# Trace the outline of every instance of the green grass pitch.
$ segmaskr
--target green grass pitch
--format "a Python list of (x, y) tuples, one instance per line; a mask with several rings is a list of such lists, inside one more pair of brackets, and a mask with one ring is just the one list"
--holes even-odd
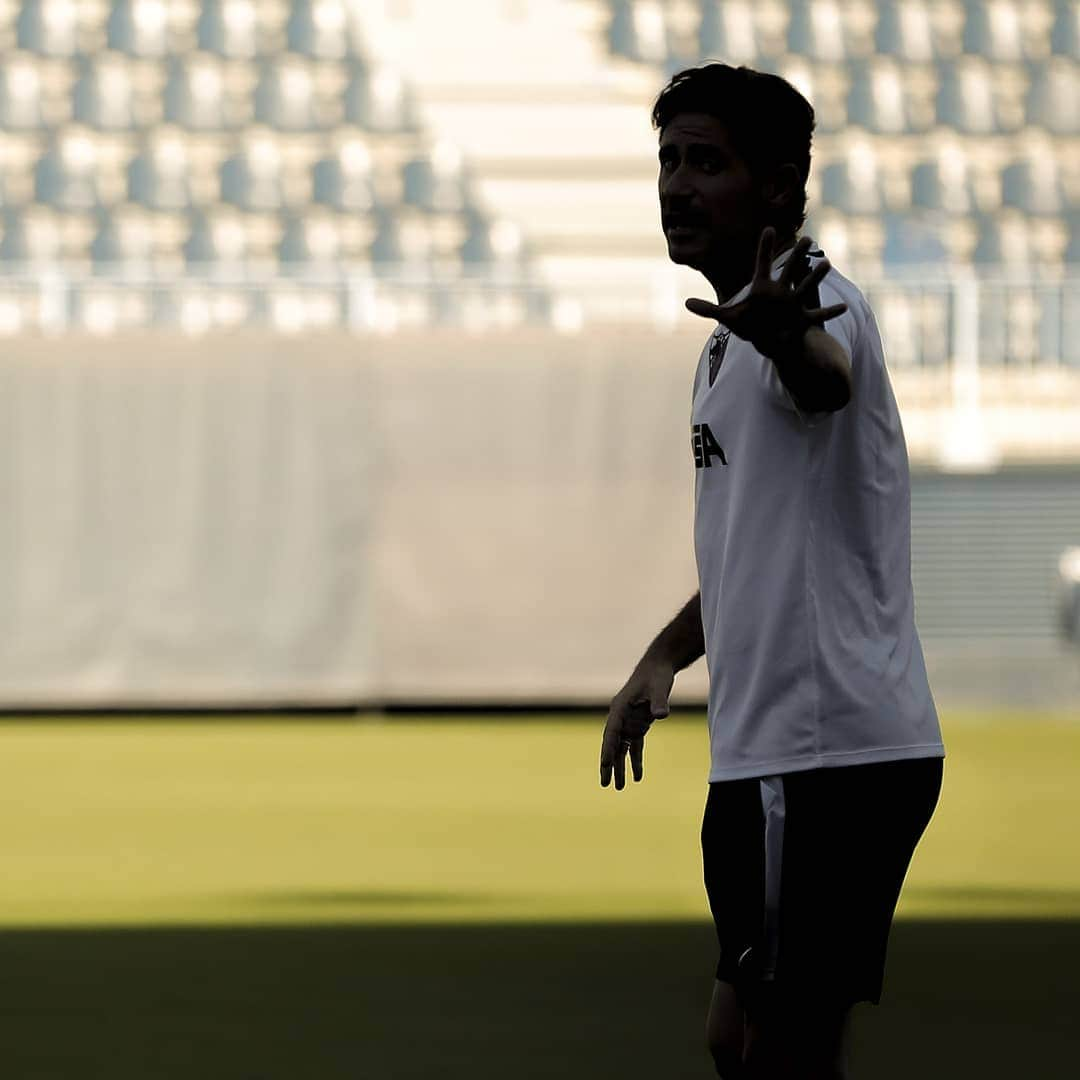
[[(10, 720), (0, 725), (3, 885), (0, 889), (0, 1059), (12, 1080), (78, 1077), (224, 1080), (484, 1078), (710, 1076), (701, 1030), (715, 953), (700, 876), (698, 832), (706, 788), (707, 735), (701, 715), (678, 715), (656, 725), (646, 744), (645, 781), (618, 793), (598, 785), (600, 714), (592, 721), (562, 718), (177, 721)], [(1074, 716), (944, 715), (947, 756), (943, 797), (908, 877), (892, 941), (883, 1005), (857, 1010), (854, 1078), (1070, 1076), (1076, 1060), (1073, 1027), (1080, 948), (1080, 723)]]

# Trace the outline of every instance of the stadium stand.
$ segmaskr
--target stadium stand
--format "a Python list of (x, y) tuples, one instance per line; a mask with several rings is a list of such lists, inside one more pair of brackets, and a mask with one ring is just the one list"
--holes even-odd
[[(158, 235), (154, 266), (259, 264), (294, 278), (307, 260), (323, 274), (370, 273), (382, 281), (418, 275), (440, 289), (456, 274), (503, 288), (510, 273), (529, 316), (624, 318), (632, 310), (670, 321), (680, 272), (667, 263), (656, 225), (654, 137), (647, 124), (650, 100), (671, 70), (712, 57), (782, 73), (814, 102), (818, 117), (809, 222), (855, 275), (905, 273), (921, 260), (940, 269), (968, 265), (983, 273), (1018, 265), (1065, 269), (1076, 265), (1080, 92), (1080, 6), (1073, 0), (758, 0), (578, 0), (549, 4), (470, 0), (471, 34), (460, 35), (461, 12), (436, 2), (358, 4), (343, 0), (13, 0), (0, 12), (0, 39), (7, 44), (0, 72), (0, 197), (40, 224), (31, 238), (7, 212), (0, 258), (8, 269), (64, 252), (105, 275), (112, 252), (121, 267), (138, 260), (138, 219)], [(43, 220), (57, 221), (66, 242), (50, 246), (41, 231)], [(614, 298), (624, 288), (653, 296), (656, 304)], [(428, 309), (451, 322), (452, 293)], [(563, 299), (534, 303), (536, 290), (563, 291)]]

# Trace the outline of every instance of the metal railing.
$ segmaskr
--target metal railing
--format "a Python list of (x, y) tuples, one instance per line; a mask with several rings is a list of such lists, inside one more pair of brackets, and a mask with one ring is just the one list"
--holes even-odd
[[(338, 329), (358, 334), (392, 333), (406, 328), (456, 327), (475, 332), (541, 324), (569, 334), (600, 325), (647, 325), (664, 330), (686, 325), (685, 296), (704, 295), (702, 279), (684, 268), (661, 264), (653, 271), (594, 279), (547, 281), (521, 270), (448, 274), (404, 268), (374, 273), (367, 269), (229, 270), (209, 268), (201, 272), (8, 268), (0, 271), (0, 335), (85, 333), (108, 334), (133, 330), (162, 329), (195, 336), (214, 331), (254, 327), (283, 333)], [(1056, 275), (933, 266), (855, 277), (874, 310), (892, 368), (1080, 366), (1080, 267)]]

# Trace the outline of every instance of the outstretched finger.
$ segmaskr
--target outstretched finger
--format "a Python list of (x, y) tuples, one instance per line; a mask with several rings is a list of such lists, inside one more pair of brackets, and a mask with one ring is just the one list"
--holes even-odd
[(762, 232), (759, 240), (754, 281), (764, 281), (769, 280), (773, 257), (773, 248), (775, 237), (775, 229), (771, 226), (767, 226)]
[(691, 312), (702, 317), (722, 321), (723, 311), (721, 307), (711, 302), (696, 298), (690, 298), (685, 301), (686, 308)]
[(644, 736), (639, 736), (631, 741), (629, 748), (629, 754), (634, 782), (640, 782), (643, 777), (643, 758)]
[(814, 290), (831, 270), (831, 265), (827, 259), (822, 259), (812, 270), (795, 288), (795, 294), (800, 297)]
[(797, 242), (792, 252), (785, 262), (778, 282), (781, 286), (786, 287), (793, 283), (795, 272), (803, 266), (803, 257), (812, 244), (812, 239), (808, 237), (802, 237)]
[(814, 309), (805, 311), (805, 318), (811, 323), (817, 323), (824, 322), (837, 317), (848, 310), (848, 306), (844, 303), (839, 303), (828, 307)]

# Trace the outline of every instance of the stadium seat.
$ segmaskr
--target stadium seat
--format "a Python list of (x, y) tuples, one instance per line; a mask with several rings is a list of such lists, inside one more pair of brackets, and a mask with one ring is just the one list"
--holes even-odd
[(901, 133), (911, 129), (902, 69), (899, 63), (892, 57), (876, 57), (870, 60), (852, 64), (853, 78), (846, 105), (848, 121), (877, 133)]
[(803, 231), (815, 241), (841, 273), (873, 275), (881, 271), (885, 239), (884, 225), (880, 214), (865, 216), (850, 214), (826, 207), (814, 207), (811, 211)]
[(614, 54), (633, 60), (656, 64), (665, 64), (669, 56), (669, 45), (663, 4), (657, 0), (611, 0), (611, 17), (608, 30), (608, 45)]
[(57, 133), (35, 167), (35, 198), (37, 202), (70, 211), (90, 210), (98, 204), (99, 175), (96, 144), (88, 131), (68, 127)]
[(485, 213), (475, 208), (470, 208), (464, 216), (467, 231), (459, 253), (466, 267), (474, 267), (483, 264), (491, 268), (507, 270), (520, 267), (523, 256), (524, 243), (520, 227), (514, 222), (504, 219), (493, 219)]
[(1080, 66), (1074, 61), (1054, 55), (1045, 62), (1036, 65), (1027, 99), (1026, 116), (1028, 124), (1040, 126), (1056, 135), (1080, 135)]
[(788, 32), (788, 47), (790, 52), (821, 62), (840, 62), (847, 58), (842, 7), (836, 0), (790, 0), (791, 17)]
[(404, 261), (404, 250), (396, 216), (391, 209), (383, 207), (376, 210), (373, 216), (374, 231), (369, 251), (369, 256), (373, 264), (382, 267), (394, 266)]
[(385, 274), (395, 274), (404, 268), (411, 274), (430, 269), (430, 258), (433, 244), (427, 213), (406, 207), (396, 209), (378, 208), (373, 215), (374, 228), (369, 253), (370, 260)]
[(1000, 211), (995, 215), (983, 214), (974, 215), (979, 231), (979, 239), (972, 256), (974, 263), (983, 266), (1010, 265), (1023, 265), (1029, 263), (1031, 256), (1031, 248), (1028, 224), (1023, 214), (1016, 209)]
[(207, 53), (195, 53), (170, 57), (168, 74), (164, 92), (164, 117), (167, 122), (178, 124), (190, 130), (219, 131), (229, 127), (224, 64), (220, 57)]
[(965, 0), (965, 18), (963, 38), (964, 52), (996, 61), (1020, 61), (1024, 54), (1024, 42), (1020, 6), (1013, 0)]
[(806, 58), (788, 55), (777, 64), (777, 73), (788, 81), (813, 104), (815, 111), (816, 131), (829, 134), (842, 132), (847, 126), (847, 116), (846, 101), (851, 81), (845, 65), (812, 64)]
[(875, 37), (877, 53), (893, 56), (904, 61), (929, 61), (940, 55), (935, 46), (934, 27), (930, 8), (926, 0), (884, 0), (878, 5), (879, 13)]
[(16, 22), (16, 47), (49, 56), (68, 57), (76, 55), (79, 50), (79, 6), (77, 0), (23, 0)]
[(318, 112), (313, 75), (307, 61), (303, 57), (286, 55), (266, 59), (263, 63), (259, 80), (255, 93), (255, 121), (282, 131), (307, 131), (318, 127)]
[(1080, 211), (1072, 209), (1065, 219), (1068, 236), (1067, 245), (1064, 256), (1066, 262), (1075, 265), (1080, 264)]
[(840, 158), (829, 163), (821, 170), (821, 195), (823, 204), (851, 214), (871, 214), (880, 212), (885, 209), (886, 203), (879, 164), (871, 141), (863, 139), (853, 143)]
[(1024, 43), (1023, 55), (1038, 64), (1044, 62), (1051, 52), (1051, 39), (1054, 22), (1054, 0), (1021, 0), (1020, 13)]
[(942, 145), (932, 159), (918, 162), (912, 171), (911, 181), (912, 205), (920, 209), (942, 211), (948, 214), (958, 215), (970, 213), (975, 207), (973, 182), (969, 161), (960, 143), (953, 142)]
[(469, 201), (467, 178), (460, 151), (452, 144), (442, 142), (436, 144), (429, 152), (419, 155), (404, 163), (402, 170), (403, 190), (403, 202), (429, 211), (462, 211)]
[(1029, 215), (1057, 216), (1063, 213), (1067, 204), (1060, 169), (1051, 148), (1048, 146), (1041, 151), (1034, 148), (1024, 157), (1007, 165), (1001, 172), (1002, 205), (1016, 208)]
[(989, 64), (980, 57), (964, 56), (944, 68), (942, 75), (941, 85), (937, 98), (937, 116), (939, 123), (967, 134), (991, 134), (999, 129), (994, 90), (994, 74)]
[(90, 246), (91, 258), (96, 267), (108, 269), (115, 268), (149, 268), (154, 261), (155, 245), (149, 215), (145, 209), (128, 204), (112, 208), (99, 208), (96, 215), (97, 229)]
[(313, 168), (313, 201), (345, 212), (358, 213), (369, 212), (375, 205), (374, 177), (371, 154), (365, 142), (359, 138), (353, 137), (337, 148), (336, 152), (318, 161)]
[(283, 234), (277, 249), (278, 261), (285, 265), (324, 269), (333, 268), (338, 262), (342, 252), (342, 235), (336, 216), (330, 211), (322, 209), (316, 213), (310, 210), (291, 212), (285, 216)]
[(1051, 50), (1053, 54), (1063, 56), (1075, 61), (1080, 59), (1080, 4), (1075, 0), (1056, 0), (1054, 11), (1054, 18), (1051, 34)]
[(169, 14), (166, 0), (114, 0), (107, 22), (107, 47), (135, 57), (160, 58), (169, 53), (170, 39)]
[(2, 213), (3, 236), (0, 240), (0, 261), (12, 266), (34, 266), (54, 264), (63, 259), (63, 233), (61, 216), (52, 208), (39, 205), (4, 207)]
[(885, 239), (883, 258), (886, 264), (891, 266), (910, 265), (926, 265), (946, 262), (950, 254), (941, 234), (941, 222), (934, 216), (889, 213), (884, 215)]
[(374, 132), (389, 133), (402, 133), (415, 130), (417, 126), (411, 99), (403, 79), (396, 71), (385, 67), (372, 67), (357, 58), (349, 62), (349, 79), (345, 92), (345, 121)]
[(121, 131), (136, 128), (135, 101), (135, 89), (128, 60), (123, 54), (111, 52), (84, 55), (80, 64), (80, 74), (73, 90), (73, 117), (76, 121), (100, 129)]
[(193, 269), (238, 267), (244, 263), (248, 254), (247, 234), (241, 214), (227, 207), (215, 206), (204, 206), (193, 211), (189, 217), (188, 234), (182, 249), (187, 265)]
[(843, 26), (846, 54), (849, 60), (869, 57), (875, 54), (875, 34), (878, 18), (878, 7), (877, 0), (845, 0), (842, 4)]
[(343, 0), (293, 0), (286, 30), (288, 50), (314, 59), (327, 60), (342, 59), (352, 52), (351, 32), (348, 10)]
[(129, 163), (127, 172), (128, 198), (133, 202), (156, 210), (184, 210), (192, 205), (188, 147), (180, 131), (166, 125), (152, 129), (138, 153)]
[(700, 55), (705, 58), (714, 59), (737, 65), (742, 64), (753, 65), (759, 54), (753, 3), (749, 0), (703, 0), (698, 37)]
[(255, 57), (259, 50), (258, 23), (258, 5), (255, 0), (203, 0), (201, 13), (197, 25), (197, 36), (198, 48), (231, 59), (250, 59)]
[(1030, 242), (1038, 265), (1046, 267), (1061, 267), (1065, 261), (1070, 239), (1068, 224), (1063, 216), (1035, 217), (1029, 221)]
[(40, 69), (33, 54), (27, 53), (11, 53), (5, 60), (0, 77), (0, 130), (36, 130), (45, 126), (42, 102), (44, 88)]
[(810, 236), (814, 241), (826, 254), (832, 263), (841, 272), (846, 274), (850, 272), (852, 254), (846, 216), (834, 210), (817, 205), (811, 208), (802, 231), (804, 235)]
[(245, 135), (243, 144), (237, 151), (223, 162), (220, 171), (220, 189), (222, 201), (244, 209), (260, 211), (277, 210), (285, 205), (283, 178), (283, 164), (281, 150), (271, 132), (261, 129), (251, 129)]

